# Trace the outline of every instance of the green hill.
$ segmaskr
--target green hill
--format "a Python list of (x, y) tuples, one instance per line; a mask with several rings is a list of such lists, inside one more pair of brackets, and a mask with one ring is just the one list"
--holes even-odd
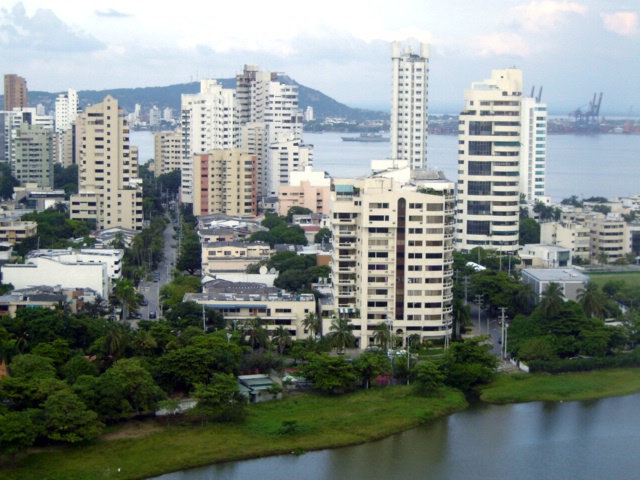
[[(174, 117), (178, 116), (182, 94), (191, 94), (199, 92), (199, 82), (192, 82), (161, 87), (147, 87), (123, 89), (93, 90), (84, 90), (78, 91), (79, 101), (82, 108), (102, 101), (106, 95), (111, 95), (118, 100), (125, 112), (132, 112), (136, 104), (140, 104), (145, 113), (154, 105), (162, 110), (167, 107), (173, 109)], [(299, 84), (287, 76), (282, 76), (278, 78), (282, 83), (298, 85), (299, 105), (303, 111), (309, 106), (313, 107), (315, 118), (320, 119), (328, 117), (342, 117), (359, 122), (369, 120), (388, 119), (389, 113), (362, 109), (352, 108), (333, 99), (319, 91)], [(29, 91), (29, 105), (34, 106), (40, 104), (44, 105), (47, 112), (52, 112), (55, 107), (55, 100), (61, 92), (53, 93), (38, 91)], [(235, 88), (235, 78), (217, 79), (226, 88)]]

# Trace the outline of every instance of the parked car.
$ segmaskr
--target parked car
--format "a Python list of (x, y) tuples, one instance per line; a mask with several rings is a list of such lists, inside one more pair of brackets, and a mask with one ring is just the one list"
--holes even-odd
[(149, 314), (149, 319), (155, 319), (157, 318), (156, 313), (155, 311), (150, 311)]
[(146, 300), (142, 300), (140, 303), (141, 306), (148, 306), (149, 304), (150, 303)]

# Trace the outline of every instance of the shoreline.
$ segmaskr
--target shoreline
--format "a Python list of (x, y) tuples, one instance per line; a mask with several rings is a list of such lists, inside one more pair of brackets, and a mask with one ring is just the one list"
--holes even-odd
[[(156, 419), (148, 421), (146, 430), (137, 433), (125, 432), (124, 438), (118, 437), (132, 422), (106, 434), (118, 438), (110, 440), (100, 439), (88, 445), (61, 447), (20, 455), (17, 469), (3, 464), (0, 472), (5, 479), (43, 478), (54, 479), (81, 478), (116, 478), (122, 479), (142, 479), (214, 464), (285, 454), (303, 454), (311, 451), (338, 448), (372, 442), (410, 429), (433, 420), (468, 408), (469, 404), (461, 392), (445, 388), (437, 399), (413, 395), (411, 387), (400, 386), (392, 388), (361, 390), (337, 397), (318, 396), (308, 397), (290, 397), (282, 401), (251, 405), (246, 422), (242, 424), (176, 425), (164, 426)], [(501, 374), (492, 383), (478, 389), (480, 402), (492, 404), (502, 404), (541, 401), (580, 401), (640, 393), (640, 369), (616, 369), (560, 375)], [(297, 420), (299, 431), (291, 435), (277, 434), (284, 420)]]

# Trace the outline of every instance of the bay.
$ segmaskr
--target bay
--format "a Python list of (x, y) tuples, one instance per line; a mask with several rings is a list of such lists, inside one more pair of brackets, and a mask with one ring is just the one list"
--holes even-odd
[[(640, 135), (601, 134), (592, 136), (584, 135), (548, 135), (547, 140), (547, 180), (546, 192), (555, 203), (574, 194), (580, 197), (602, 196), (610, 198), (640, 194)], [(340, 133), (304, 133), (305, 143), (314, 145), (314, 169), (327, 171), (332, 177), (355, 177), (370, 173), (370, 161), (374, 159), (385, 159), (390, 157), (390, 143), (380, 143), (342, 142)], [(429, 135), (427, 167), (442, 170), (450, 180), (457, 181), (457, 136)], [(145, 131), (131, 131), (131, 144), (139, 147), (139, 158), (143, 164), (154, 156), (153, 134)]]
[(158, 476), (153, 480), (237, 480), (251, 478), (278, 480), (285, 478), (312, 480), (349, 479), (385, 480), (394, 478), (440, 480), (452, 479), (495, 480), (564, 480), (568, 479), (599, 480), (609, 478), (619, 480), (636, 480), (640, 475), (640, 458), (637, 453), (640, 447), (640, 395), (635, 395), (580, 402), (541, 402), (507, 405), (477, 404), (467, 410), (376, 442), (351, 447), (307, 453), (300, 456), (288, 455), (214, 465)]

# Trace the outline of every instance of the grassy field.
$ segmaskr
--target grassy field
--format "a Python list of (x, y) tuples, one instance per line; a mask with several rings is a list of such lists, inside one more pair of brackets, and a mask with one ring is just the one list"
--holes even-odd
[(640, 369), (636, 368), (616, 369), (558, 375), (538, 374), (502, 374), (491, 384), (481, 389), (480, 400), (491, 403), (513, 403), (535, 401), (569, 401), (593, 399), (630, 394), (640, 392)]
[[(467, 404), (462, 394), (453, 390), (444, 390), (440, 398), (425, 398), (414, 396), (409, 386), (361, 391), (334, 397), (309, 395), (289, 398), (279, 402), (251, 405), (248, 420), (241, 425), (223, 424), (200, 426), (164, 426), (156, 421), (147, 421), (138, 426), (140, 431), (110, 432), (107, 438), (89, 445), (29, 453), (20, 458), (16, 467), (3, 466), (0, 470), (0, 478), (8, 480), (43, 479), (50, 480), (73, 479), (138, 479), (187, 468), (225, 461), (245, 459), (292, 452), (301, 452), (368, 442), (412, 427), (436, 417), (466, 408)], [(284, 421), (297, 421), (298, 432), (286, 435), (279, 433)]]
[(633, 272), (631, 273), (590, 273), (589, 276), (591, 280), (601, 286), (603, 286), (606, 282), (611, 280), (618, 281), (622, 281), (626, 282), (630, 286), (636, 288), (640, 288), (640, 272)]

